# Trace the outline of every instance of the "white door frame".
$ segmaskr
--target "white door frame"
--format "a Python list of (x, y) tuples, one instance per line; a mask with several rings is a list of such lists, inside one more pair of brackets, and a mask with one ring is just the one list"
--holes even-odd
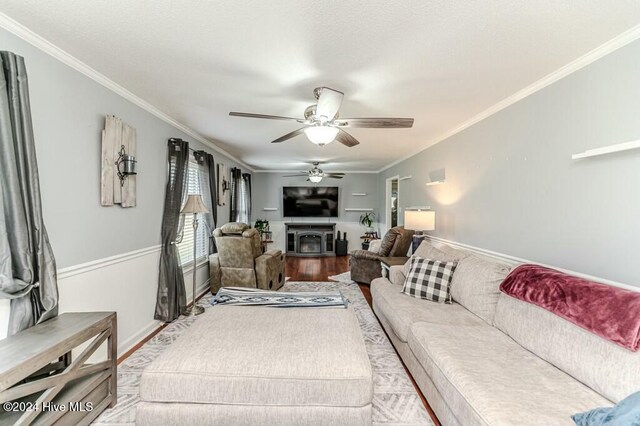
[(391, 216), (391, 185), (392, 180), (397, 180), (398, 190), (397, 202), (398, 208), (398, 225), (400, 221), (400, 215), (399, 208), (400, 204), (399, 200), (400, 192), (400, 177), (401, 176), (397, 175), (386, 179), (386, 183), (385, 212), (385, 230), (382, 234), (384, 235), (390, 228)]

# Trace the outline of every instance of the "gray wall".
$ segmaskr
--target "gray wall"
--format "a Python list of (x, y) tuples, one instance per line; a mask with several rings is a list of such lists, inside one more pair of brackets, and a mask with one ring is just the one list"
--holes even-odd
[[(336, 223), (336, 231), (347, 234), (349, 251), (361, 248), (361, 241), (359, 237), (364, 233), (364, 227), (358, 223), (360, 215), (364, 212), (346, 212), (344, 208), (373, 208), (376, 214), (379, 201), (377, 191), (377, 173), (358, 173), (348, 174), (342, 179), (325, 179), (317, 185), (339, 187), (339, 218), (287, 218), (282, 216), (282, 186), (315, 186), (303, 177), (287, 178), (282, 177), (283, 173), (253, 173), (252, 184), (252, 196), (253, 200), (252, 217), (253, 222), (257, 218), (265, 218), (269, 221), (274, 243), (268, 248), (285, 250), (285, 222), (327, 222)], [(263, 211), (263, 207), (277, 207), (278, 211)], [(367, 196), (352, 196), (352, 193), (367, 193)]]
[[(265, 218), (271, 221), (310, 221), (321, 222), (325, 221), (340, 222), (358, 222), (361, 212), (346, 212), (344, 208), (373, 208), (377, 215), (378, 198), (377, 175), (372, 173), (358, 173), (348, 174), (342, 179), (323, 179), (317, 186), (339, 186), (339, 217), (335, 218), (284, 218), (282, 207), (282, 187), (287, 186), (315, 186), (317, 185), (306, 181), (305, 177), (282, 177), (285, 173), (263, 173), (257, 172), (252, 175), (252, 220), (259, 218)], [(263, 207), (277, 207), (279, 211), (263, 211)], [(367, 193), (367, 196), (352, 196), (352, 193)]]
[[(412, 179), (401, 182), (400, 192), (401, 206), (430, 205), (436, 212), (437, 228), (434, 235), (451, 240), (636, 286), (640, 284), (640, 150), (574, 161), (570, 155), (589, 149), (640, 139), (640, 41), (636, 41), (469, 128), (381, 173), (378, 182), (380, 194), (384, 194), (385, 178), (395, 175), (413, 175)], [(426, 188), (429, 174), (443, 169), (446, 175), (446, 184)], [(384, 209), (384, 197), (380, 197), (379, 209)]]
[[(29, 79), (31, 103), (42, 194), (44, 217), (59, 268), (73, 265), (159, 244), (159, 237), (166, 178), (166, 140), (171, 137), (178, 137), (189, 141), (192, 148), (210, 151), (217, 161), (225, 162), (230, 167), (238, 165), (218, 153), (196, 142), (175, 128), (3, 29), (0, 29), (0, 48), (14, 52), (25, 58)], [(137, 208), (100, 207), (100, 158), (101, 132), (106, 114), (114, 114), (137, 129), (139, 170), (137, 181)], [(229, 214), (228, 207), (219, 208), (219, 222), (227, 222)]]

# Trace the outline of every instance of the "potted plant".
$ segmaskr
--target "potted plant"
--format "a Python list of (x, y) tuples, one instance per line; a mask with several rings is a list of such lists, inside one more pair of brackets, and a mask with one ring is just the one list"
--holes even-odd
[(373, 231), (372, 225), (375, 217), (375, 213), (371, 212), (366, 212), (360, 216), (359, 222), (364, 226), (365, 226), (367, 234), (368, 233), (372, 233)]

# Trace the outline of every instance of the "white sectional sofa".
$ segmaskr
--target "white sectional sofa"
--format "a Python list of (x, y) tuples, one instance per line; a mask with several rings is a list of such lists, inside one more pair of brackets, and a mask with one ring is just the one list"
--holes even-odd
[(611, 405), (640, 389), (640, 352), (632, 352), (599, 337), (543, 309), (500, 293), (499, 286), (510, 270), (509, 266), (446, 246), (440, 246), (438, 251), (428, 242), (423, 242), (416, 254), (438, 260), (458, 259), (458, 265), (452, 280), (453, 304), (441, 304), (407, 296), (400, 291), (406, 275), (402, 266), (392, 267), (388, 278), (375, 279), (371, 284), (374, 311), (436, 414), (443, 425), (573, 425), (570, 415), (598, 407)]

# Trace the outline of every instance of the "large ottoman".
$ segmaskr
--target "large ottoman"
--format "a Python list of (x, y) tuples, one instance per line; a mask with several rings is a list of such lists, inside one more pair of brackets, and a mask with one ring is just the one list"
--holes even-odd
[(201, 315), (190, 328), (143, 372), (140, 387), (140, 401), (137, 406), (136, 423), (143, 426), (172, 425), (371, 425), (373, 387), (371, 367), (357, 319), (352, 309), (328, 308), (284, 308), (217, 305)]

